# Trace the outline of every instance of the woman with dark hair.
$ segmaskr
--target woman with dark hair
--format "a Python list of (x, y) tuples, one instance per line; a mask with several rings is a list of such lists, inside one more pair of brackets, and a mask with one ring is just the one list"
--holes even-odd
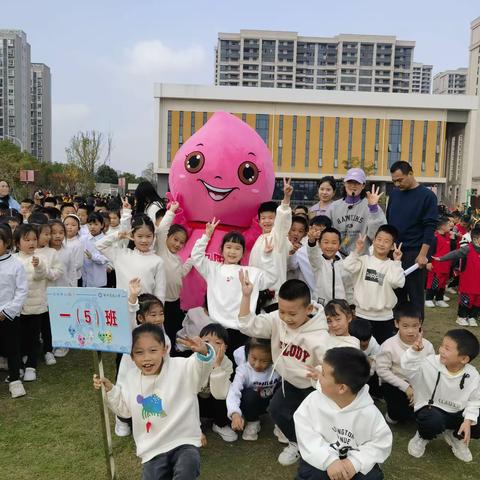
[(141, 181), (138, 185), (135, 191), (135, 214), (144, 213), (149, 216), (154, 225), (156, 220), (155, 216), (156, 212), (164, 207), (163, 201), (152, 184), (148, 181)]
[(0, 179), (0, 203), (5, 204), (8, 208), (17, 210), (19, 213), (20, 209), (20, 206), (13, 196), (10, 195), (10, 186), (8, 182), (4, 179)]
[(321, 215), (326, 215), (332, 204), (336, 189), (336, 184), (335, 180), (333, 176), (326, 176), (321, 178), (319, 182), (318, 191), (319, 202), (314, 205), (309, 209), (310, 215), (312, 218)]

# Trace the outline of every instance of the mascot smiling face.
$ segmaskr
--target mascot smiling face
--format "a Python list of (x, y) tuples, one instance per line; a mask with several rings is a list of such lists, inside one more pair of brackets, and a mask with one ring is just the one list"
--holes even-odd
[(214, 217), (221, 220), (221, 224), (239, 227), (246, 227), (250, 226), (260, 204), (271, 199), (274, 187), (274, 176), (272, 156), (261, 137), (248, 125), (233, 115), (223, 112), (216, 112), (207, 123), (187, 140), (175, 155), (169, 175), (169, 184), (173, 198), (179, 199), (186, 221), (207, 222)]

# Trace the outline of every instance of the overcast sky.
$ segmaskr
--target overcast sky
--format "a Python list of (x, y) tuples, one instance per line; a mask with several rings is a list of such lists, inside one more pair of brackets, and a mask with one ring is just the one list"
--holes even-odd
[(111, 164), (114, 168), (139, 173), (153, 158), (154, 145), (153, 118), (153, 82), (213, 84), (214, 70), (214, 51), (218, 32), (237, 32), (241, 29), (293, 30), (302, 35), (331, 36), (341, 33), (394, 35), (401, 40), (416, 40), (415, 61), (434, 64), (434, 72), (468, 65), (469, 24), (480, 14), (480, 0), (371, 1), (345, 0), (337, 2), (318, 0), (251, 0), (231, 1), (93, 0), (70, 1), (60, 0), (1, 0), (0, 28), (14, 28), (24, 30), (31, 45), (32, 61), (45, 63), (50, 66), (52, 74), (53, 132), (53, 161), (65, 161), (64, 149), (72, 135), (79, 130), (94, 129), (113, 134), (114, 147)]

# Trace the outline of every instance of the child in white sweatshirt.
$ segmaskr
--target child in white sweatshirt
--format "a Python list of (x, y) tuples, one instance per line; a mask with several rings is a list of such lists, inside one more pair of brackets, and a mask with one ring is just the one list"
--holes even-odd
[(280, 430), (287, 438), (289, 443), (278, 457), (278, 461), (283, 465), (290, 465), (296, 462), (299, 456), (293, 421), (293, 414), (300, 404), (313, 389), (310, 380), (307, 376), (308, 367), (315, 367), (321, 364), (329, 339), (323, 306), (312, 304), (308, 286), (302, 281), (293, 279), (285, 282), (279, 290), (279, 307), (278, 311), (256, 316), (251, 306), (251, 298), (254, 287), (249, 278), (249, 273), (241, 271), (240, 276), (242, 287), (242, 298), (238, 320), (241, 332), (252, 337), (271, 339), (272, 357), (275, 369), (282, 378), (282, 388), (278, 388), (269, 404), (269, 413)]
[[(394, 335), (393, 309), (397, 303), (397, 299), (394, 289), (403, 287), (405, 280), (404, 272), (402, 268), (401, 260), (402, 256), (401, 245), (397, 246), (395, 242), (397, 234), (396, 229), (389, 225), (382, 225), (376, 232), (373, 242), (373, 255), (361, 255), (365, 248), (366, 235), (360, 235), (357, 240), (355, 248), (345, 260), (343, 266), (345, 270), (354, 276), (354, 302), (356, 306), (356, 316), (370, 321), (375, 339), (380, 345), (388, 338)], [(393, 251), (393, 261), (388, 257)]]
[[(216, 433), (226, 442), (231, 442), (237, 440), (237, 434), (230, 428), (227, 413), (226, 399), (230, 384), (230, 378), (233, 373), (233, 363), (225, 354), (228, 348), (228, 332), (224, 327), (217, 323), (210, 323), (200, 330), (199, 337), (210, 345), (215, 349), (216, 357), (212, 372), (199, 393), (198, 397), (201, 419), (211, 419), (213, 422), (212, 431)], [(202, 446), (206, 446), (206, 438), (202, 433)]]
[(97, 245), (105, 236), (103, 232), (104, 224), (104, 218), (99, 212), (93, 212), (88, 217), (88, 224), (89, 234), (81, 235), (81, 238), (84, 245), (84, 255), (85, 255), (82, 273), (82, 285), (85, 287), (96, 287), (102, 288), (107, 286), (107, 269), (108, 259), (99, 250)]
[(438, 355), (431, 354), (427, 356), (421, 354), (425, 347), (421, 334), (417, 340), (402, 356), (401, 362), (414, 388), (414, 411), (418, 430), (408, 445), (408, 451), (413, 457), (421, 458), (429, 441), (441, 434), (457, 458), (465, 462), (472, 461), (472, 455), (468, 447), (471, 438), (480, 439), (480, 427), (478, 423), (480, 400), (480, 374), (471, 363), (479, 354), (479, 341), (474, 334), (464, 329), (455, 329), (447, 332), (442, 341)]
[[(396, 335), (386, 340), (381, 346), (376, 358), (376, 369), (382, 388), (382, 392), (387, 406), (386, 421), (392, 424), (408, 421), (413, 418), (414, 391), (406, 372), (401, 365), (401, 358), (404, 352), (417, 341), (421, 328), (421, 314), (412, 303), (405, 303), (397, 306), (395, 313), (395, 327), (399, 330)], [(425, 356), (435, 353), (432, 344), (424, 339), (424, 348), (421, 356)]]
[(273, 368), (270, 340), (250, 338), (245, 346), (245, 353), (247, 361), (237, 366), (234, 379), (228, 392), (227, 401), (228, 416), (231, 420), (232, 429), (236, 431), (243, 431), (242, 438), (247, 441), (256, 441), (261, 427), (259, 417), (266, 412), (269, 404), (280, 378)]
[(268, 295), (262, 295), (263, 303), (260, 307), (271, 307), (269, 310), (275, 309), (276, 299), (280, 286), (287, 280), (287, 260), (292, 247), (291, 243), (288, 239), (288, 235), (292, 222), (292, 213), (290, 205), (290, 201), (293, 190), (289, 180), (284, 179), (284, 197), (280, 206), (277, 207), (276, 202), (265, 202), (261, 204), (258, 210), (258, 218), (259, 224), (262, 229), (262, 234), (257, 239), (251, 250), (249, 260), (249, 265), (261, 269), (263, 268), (263, 262), (262, 257), (267, 241), (273, 245), (272, 259), (274, 264), (276, 282), (267, 289), (274, 292), (272, 297), (267, 299)]
[(302, 459), (298, 468), (297, 480), (352, 479), (379, 480), (385, 478), (379, 466), (389, 457), (392, 447), (392, 434), (381, 414), (374, 404), (366, 385), (369, 377), (370, 367), (366, 357), (360, 350), (350, 347), (337, 347), (326, 352), (319, 381), (321, 389), (310, 394), (299, 407), (294, 415), (295, 427)]
[(128, 373), (127, 380), (121, 387), (115, 386), (106, 378), (101, 379), (94, 375), (94, 387), (99, 390), (103, 385), (107, 393), (108, 406), (117, 415), (125, 418), (132, 417), (133, 436), (137, 447), (137, 454), (141, 459), (143, 466), (143, 478), (159, 480), (174, 478), (194, 479), (198, 477), (200, 472), (200, 457), (201, 435), (197, 396), (198, 392), (210, 374), (215, 358), (215, 350), (199, 338), (182, 340), (195, 354), (188, 358), (170, 358), (167, 352), (163, 328), (146, 322), (134, 330), (132, 336), (132, 358), (138, 368)]
[(66, 235), (65, 242), (65, 246), (70, 249), (73, 262), (75, 285), (81, 287), (82, 285), (82, 275), (84, 256), (84, 245), (79, 235), (80, 225), (80, 221), (75, 214), (68, 214), (63, 220), (65, 227)]

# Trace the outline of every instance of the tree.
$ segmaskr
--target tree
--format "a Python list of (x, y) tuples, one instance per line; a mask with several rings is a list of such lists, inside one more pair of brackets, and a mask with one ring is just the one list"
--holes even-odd
[(104, 164), (97, 168), (96, 177), (96, 181), (99, 183), (103, 183), (118, 184), (118, 175), (116, 171), (111, 167), (105, 164)]
[[(73, 136), (68, 147), (66, 149), (67, 162), (78, 167), (82, 173), (82, 186), (85, 193), (92, 192), (95, 188), (95, 173), (99, 166), (109, 161), (112, 148), (112, 137), (110, 134), (105, 137), (103, 133), (93, 130), (92, 131), (80, 132)], [(102, 162), (102, 154), (105, 149), (105, 154)]]
[(344, 168), (347, 170), (351, 168), (359, 168), (363, 169), (367, 177), (375, 172), (375, 168), (373, 164), (374, 163), (366, 164), (364, 158), (363, 160), (358, 157), (353, 157), (349, 160), (344, 160), (343, 163)]

